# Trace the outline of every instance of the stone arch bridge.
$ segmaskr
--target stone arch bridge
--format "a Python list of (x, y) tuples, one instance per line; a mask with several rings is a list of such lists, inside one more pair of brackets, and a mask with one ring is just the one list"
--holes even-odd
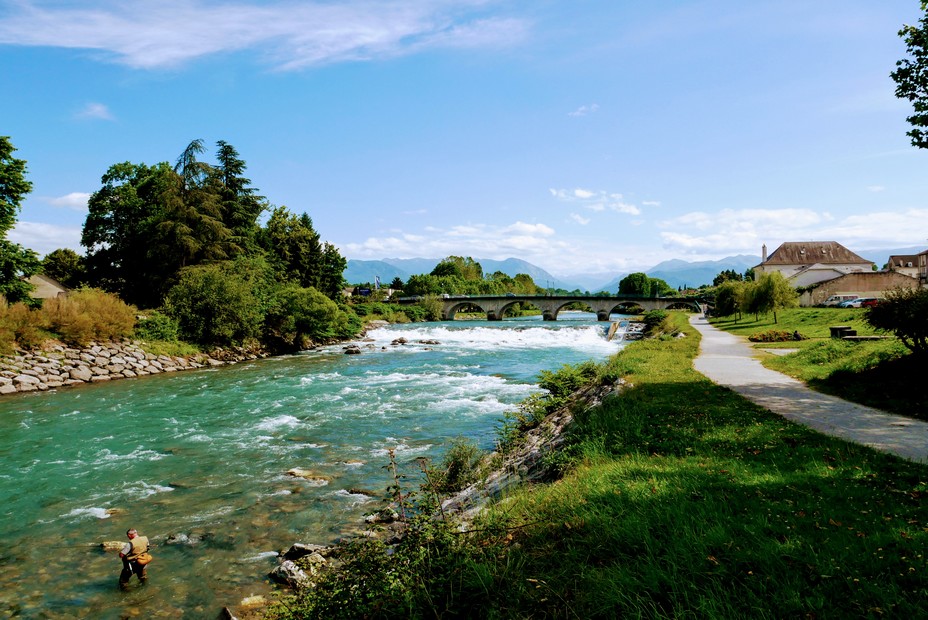
[[(594, 296), (548, 295), (510, 295), (458, 296), (442, 296), (442, 320), (453, 320), (455, 315), (461, 311), (485, 313), (488, 321), (501, 321), (507, 308), (519, 303), (527, 303), (540, 309), (544, 320), (555, 321), (560, 311), (570, 304), (578, 303), (588, 307), (595, 312), (599, 321), (608, 321), (611, 314), (616, 313), (634, 314), (643, 311), (659, 309), (686, 309), (700, 312), (704, 310), (699, 301), (693, 298), (667, 297), (643, 297), (631, 295), (625, 295), (605, 297)], [(393, 301), (400, 303), (416, 303), (422, 298), (417, 296), (398, 298)]]

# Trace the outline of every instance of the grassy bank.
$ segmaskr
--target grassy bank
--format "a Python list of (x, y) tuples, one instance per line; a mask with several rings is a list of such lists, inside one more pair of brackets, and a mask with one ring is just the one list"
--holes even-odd
[(782, 419), (713, 384), (691, 368), (699, 337), (676, 315), (688, 338), (636, 342), (607, 363), (601, 374), (625, 376), (633, 386), (593, 410), (579, 411), (566, 448), (557, 460), (571, 464), (558, 482), (521, 489), (491, 509), (468, 535), (432, 522), (413, 528), (413, 536), (388, 560), (375, 543), (365, 542), (351, 557), (350, 573), (325, 580), (317, 592), (289, 602), (276, 617), (397, 617), (576, 618), (654, 617), (767, 618), (928, 617), (928, 564), (923, 554), (928, 537), (928, 468), (817, 434)]
[(801, 333), (807, 340), (774, 344), (758, 343), (757, 348), (798, 348), (797, 352), (784, 356), (765, 356), (760, 358), (764, 365), (802, 380), (814, 389), (883, 410), (928, 421), (928, 394), (923, 385), (926, 368), (916, 362), (908, 350), (893, 336), (877, 341), (850, 342), (830, 338), (829, 326), (847, 325), (856, 329), (859, 335), (880, 335), (864, 319), (865, 309), (797, 308), (778, 312), (779, 323), (774, 325), (772, 315), (755, 320), (752, 315), (738, 320), (731, 317), (711, 321), (716, 327), (747, 337), (775, 330)]

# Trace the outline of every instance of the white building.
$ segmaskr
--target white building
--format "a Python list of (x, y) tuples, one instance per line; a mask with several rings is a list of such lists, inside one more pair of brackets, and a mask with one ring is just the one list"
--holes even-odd
[(871, 262), (861, 257), (834, 241), (807, 241), (805, 242), (783, 242), (768, 258), (766, 244), (762, 249), (762, 262), (754, 267), (755, 277), (763, 273), (780, 272), (794, 288), (806, 287), (834, 279), (849, 273), (872, 272), (876, 266)]

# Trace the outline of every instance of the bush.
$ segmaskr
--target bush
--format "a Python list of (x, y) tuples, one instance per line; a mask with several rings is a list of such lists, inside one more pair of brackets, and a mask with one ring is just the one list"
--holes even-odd
[(663, 334), (673, 334), (677, 331), (672, 321), (668, 312), (664, 310), (652, 310), (647, 312), (643, 316), (643, 321), (645, 325), (644, 335), (651, 337), (657, 337)]
[(865, 316), (867, 323), (880, 330), (893, 332), (910, 351), (923, 357), (928, 356), (928, 289), (903, 289), (899, 288), (888, 292), (881, 303), (867, 308)]
[(75, 290), (67, 296), (45, 300), (40, 311), (44, 326), (60, 336), (62, 340), (69, 344), (83, 346), (94, 340), (115, 340), (133, 335), (136, 320), (137, 308), (127, 304), (114, 294), (97, 289), (88, 289)]
[(166, 313), (178, 322), (183, 339), (208, 346), (224, 346), (241, 345), (247, 340), (259, 338), (273, 282), (271, 270), (263, 260), (240, 260), (190, 267), (181, 271), (179, 282), (169, 290), (164, 307)]
[(178, 340), (179, 336), (179, 324), (175, 319), (158, 311), (151, 311), (137, 317), (139, 321), (136, 327), (136, 336), (140, 339), (158, 341), (167, 341), (172, 342)]
[(42, 335), (40, 328), (42, 322), (40, 316), (23, 303), (19, 302), (8, 306), (2, 296), (0, 296), (0, 353), (12, 353), (15, 345), (27, 349), (38, 347), (41, 343)]
[(764, 332), (752, 334), (748, 337), (749, 341), (754, 342), (778, 342), (797, 341), (805, 339), (798, 331), (790, 333), (791, 332), (780, 330), (769, 330)]
[(429, 473), (430, 481), (436, 493), (443, 494), (455, 493), (465, 488), (477, 480), (478, 467), (482, 455), (480, 450), (474, 442), (463, 438), (458, 438), (453, 440), (439, 467), (432, 469)]
[(339, 309), (335, 303), (320, 292), (313, 288), (303, 288), (295, 284), (288, 284), (277, 291), (273, 302), (265, 318), (264, 339), (274, 350), (294, 351), (309, 348), (314, 343), (327, 341), (337, 336)]

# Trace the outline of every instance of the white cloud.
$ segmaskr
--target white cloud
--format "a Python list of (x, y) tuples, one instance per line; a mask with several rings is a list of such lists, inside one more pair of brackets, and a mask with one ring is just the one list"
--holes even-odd
[(75, 116), (80, 119), (87, 119), (106, 120), (111, 121), (116, 119), (105, 104), (92, 102), (85, 105)]
[[(602, 212), (608, 210), (630, 215), (642, 215), (641, 207), (628, 203), (620, 193), (611, 193), (604, 191), (595, 191), (579, 188), (573, 190), (559, 189), (548, 189), (552, 196), (557, 200), (574, 204), (578, 204), (584, 208), (596, 212)], [(653, 202), (643, 204), (659, 204)]]
[(883, 192), (886, 188), (884, 186), (878, 185), (871, 185), (866, 188), (869, 192), (876, 193)]
[(69, 248), (83, 254), (83, 249), (80, 245), (81, 227), (67, 227), (35, 222), (21, 221), (7, 234), (10, 240), (36, 252), (41, 256), (60, 248)]
[(487, 0), (406, 0), (386, 3), (369, 0), (343, 0), (339, 2), (279, 0), (226, 3), (207, 0), (143, 0), (131, 3), (102, 0), (77, 4), (66, 2), (53, 3), (22, 0), (9, 6), (0, 22), (0, 44), (58, 47), (96, 51), (102, 58), (137, 68), (175, 67), (206, 55), (256, 49), (278, 69), (291, 70), (326, 63), (392, 57), (431, 48), (494, 47), (516, 44), (527, 36), (528, 24), (522, 20), (485, 16)]
[(46, 202), (52, 206), (61, 207), (83, 212), (87, 210), (88, 201), (90, 197), (90, 193), (74, 192), (60, 197), (46, 199)]
[(571, 213), (570, 216), (571, 219), (581, 225), (585, 225), (589, 224), (591, 220), (576, 213)]
[(371, 237), (361, 243), (348, 243), (340, 245), (348, 257), (366, 259), (381, 258), (386, 255), (398, 257), (440, 257), (455, 255), (502, 259), (515, 256), (530, 261), (550, 262), (553, 257), (565, 255), (573, 256), (578, 254), (570, 245), (554, 238), (557, 232), (546, 224), (517, 221), (511, 224), (500, 226), (484, 224), (472, 224), (455, 226), (445, 229), (429, 227), (427, 236), (402, 233), (386, 237)]
[(827, 212), (818, 212), (810, 209), (740, 210), (725, 209), (716, 213), (694, 212), (660, 222), (659, 226), (664, 229), (660, 234), (664, 247), (672, 252), (718, 257), (743, 252), (759, 254), (761, 245), (766, 244), (770, 250), (785, 241), (816, 240), (838, 241), (852, 250), (872, 247), (886, 247), (916, 245), (925, 242), (925, 231), (921, 223), (928, 221), (928, 209), (914, 209), (854, 215), (838, 219)]
[(598, 104), (594, 103), (590, 105), (583, 105), (578, 108), (574, 111), (568, 113), (568, 116), (575, 117), (580, 117), (597, 112), (599, 108)]

